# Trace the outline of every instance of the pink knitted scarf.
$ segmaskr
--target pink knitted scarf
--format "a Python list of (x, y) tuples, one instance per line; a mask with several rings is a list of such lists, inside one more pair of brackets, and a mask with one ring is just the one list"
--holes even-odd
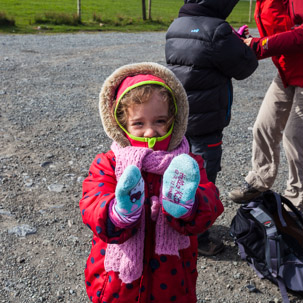
[[(108, 244), (104, 263), (106, 272), (111, 271), (119, 272), (119, 278), (125, 283), (130, 283), (142, 276), (143, 268), (144, 239), (145, 233), (145, 215), (143, 206), (142, 214), (140, 219), (141, 223), (136, 234), (122, 244)], [(179, 146), (174, 151), (153, 151), (152, 149), (129, 146), (122, 149), (115, 141), (112, 145), (111, 148), (115, 155), (116, 159), (116, 165), (115, 174), (118, 181), (126, 166), (135, 165), (142, 171), (159, 175), (163, 175), (173, 158), (178, 155), (189, 152), (189, 146), (185, 136)], [(170, 226), (161, 210), (162, 204), (158, 197), (154, 196), (151, 199), (152, 203), (151, 210), (151, 217), (156, 223), (155, 253), (159, 255), (163, 254), (179, 256), (179, 250), (189, 247), (190, 243), (189, 237), (179, 233)]]

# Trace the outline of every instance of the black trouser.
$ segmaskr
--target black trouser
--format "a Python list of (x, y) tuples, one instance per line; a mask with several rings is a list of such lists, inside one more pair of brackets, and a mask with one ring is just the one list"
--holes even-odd
[[(222, 144), (223, 133), (219, 133), (221, 134), (216, 134), (209, 136), (198, 137), (194, 136), (187, 136), (188, 141), (189, 141), (192, 153), (202, 156), (204, 160), (204, 166), (206, 170), (207, 176), (209, 181), (213, 182), (215, 185), (216, 178), (219, 171), (221, 171)], [(203, 233), (199, 235), (199, 242), (208, 242), (209, 234), (208, 230)]]
[(198, 137), (190, 136), (186, 136), (189, 141), (192, 153), (202, 156), (204, 160), (204, 166), (206, 170), (207, 176), (209, 181), (215, 183), (218, 171), (221, 171), (222, 144), (223, 136), (221, 132), (220, 134), (216, 134), (209, 136)]

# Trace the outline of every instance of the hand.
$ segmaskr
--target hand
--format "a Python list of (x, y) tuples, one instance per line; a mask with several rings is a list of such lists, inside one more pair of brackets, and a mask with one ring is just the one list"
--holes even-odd
[(243, 42), (248, 46), (250, 46), (252, 39), (253, 38), (245, 38), (247, 39), (243, 39)]
[(162, 201), (163, 206), (166, 212), (176, 218), (179, 218), (190, 213), (194, 204), (195, 200), (195, 196), (196, 192), (200, 179), (199, 167), (197, 163), (193, 158), (186, 154), (181, 154), (173, 159), (163, 176)]
[(121, 216), (128, 216), (132, 214), (140, 208), (141, 208), (144, 202), (144, 181), (142, 177), (139, 169), (134, 165), (130, 165), (125, 169), (120, 178), (117, 184), (115, 193), (116, 195), (116, 202), (114, 206), (117, 213)]

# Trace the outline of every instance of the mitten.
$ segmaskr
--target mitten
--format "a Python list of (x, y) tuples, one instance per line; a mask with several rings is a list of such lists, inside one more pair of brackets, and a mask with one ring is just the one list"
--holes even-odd
[(249, 36), (249, 30), (247, 25), (244, 25), (240, 27), (237, 32), (238, 33), (240, 37), (245, 38), (248, 36)]
[(181, 154), (173, 159), (165, 172), (163, 176), (162, 199), (162, 203), (165, 211), (174, 217), (179, 218), (190, 213), (194, 204), (195, 200), (195, 196), (196, 192), (200, 179), (199, 167), (197, 163), (193, 158), (186, 154)]
[(130, 216), (141, 208), (144, 201), (144, 181), (142, 177), (139, 168), (133, 165), (130, 165), (125, 169), (120, 178), (117, 184), (115, 192), (116, 198), (116, 202), (114, 205), (115, 211), (121, 216)]

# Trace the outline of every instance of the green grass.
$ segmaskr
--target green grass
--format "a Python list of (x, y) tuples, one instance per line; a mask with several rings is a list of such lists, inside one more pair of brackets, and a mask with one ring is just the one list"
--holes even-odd
[[(1, 0), (0, 8), (0, 12), (5, 15), (7, 19), (15, 21), (15, 25), (0, 25), (0, 33), (25, 33), (48, 32), (53, 33), (64, 32), (87, 31), (121, 31), (125, 32), (148, 31), (166, 31), (169, 25), (178, 14), (179, 8), (184, 4), (183, 0), (152, 0), (152, 19), (143, 21), (142, 16), (141, 0), (81, 0), (81, 23), (76, 22), (77, 4), (77, 0)], [(236, 28), (246, 23), (251, 27), (256, 27), (253, 18), (251, 23), (248, 23), (249, 5), (249, 1), (240, 1), (235, 8), (227, 20)]]
[(237, 28), (245, 24), (252, 28), (256, 28), (256, 24), (254, 18), (255, 1), (253, 2), (252, 9), (251, 22), (249, 22), (249, 1), (239, 1), (235, 8), (233, 10), (229, 17), (228, 16), (227, 20), (230, 24), (236, 28)]

